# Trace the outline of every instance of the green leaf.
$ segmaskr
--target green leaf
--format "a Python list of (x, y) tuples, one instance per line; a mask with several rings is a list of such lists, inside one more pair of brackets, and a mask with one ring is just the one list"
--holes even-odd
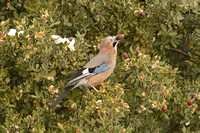
[(182, 131), (184, 133), (186, 133), (186, 128), (187, 127), (183, 126)]
[(177, 34), (178, 33), (173, 31), (168, 34), (171, 36), (176, 36)]
[(162, 31), (167, 32), (166, 26), (162, 24), (161, 23), (161, 27)]
[(172, 38), (171, 41), (171, 45), (175, 48), (177, 48), (177, 42), (176, 38)]
[(10, 78), (8, 77), (6, 77), (5, 80), (6, 83), (9, 83), (10, 82)]
[(195, 33), (196, 31), (199, 35), (200, 33), (200, 29), (195, 29)]

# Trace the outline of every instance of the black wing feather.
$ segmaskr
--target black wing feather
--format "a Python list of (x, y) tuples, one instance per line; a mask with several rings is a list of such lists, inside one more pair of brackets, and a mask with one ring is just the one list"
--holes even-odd
[(71, 80), (76, 78), (82, 75), (82, 71), (86, 69), (87, 68), (82, 68), (76, 72), (71, 78)]

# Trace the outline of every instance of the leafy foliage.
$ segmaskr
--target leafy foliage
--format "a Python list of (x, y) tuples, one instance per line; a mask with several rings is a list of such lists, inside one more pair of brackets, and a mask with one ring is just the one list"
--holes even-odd
[[(166, 1), (160, 0), (137, 1), (121, 0), (95, 1), (75, 0), (48, 0), (34, 0), (30, 1), (26, 0), (11, 0), (13, 1), (2, 0), (0, 3), (1, 7), (0, 18), (0, 98), (0, 132), (7, 132), (117, 132), (195, 132), (199, 131), (199, 120), (200, 80), (199, 76), (200, 72), (200, 52), (200, 44), (199, 40), (200, 32), (200, 3), (196, 0), (191, 0), (187, 1), (183, 0)], [(76, 71), (97, 54), (99, 45), (104, 37), (117, 34), (124, 33), (127, 37), (118, 45), (118, 54), (117, 65), (113, 73), (106, 82), (99, 86), (100, 93), (80, 87), (70, 92), (55, 110), (48, 109), (54, 100), (61, 92), (64, 85)], [(65, 37), (72, 37), (76, 39), (75, 47), (76, 51), (71, 51), (67, 48), (68, 42), (56, 44), (51, 36), (55, 34)], [(23, 34), (12, 36), (6, 35), (12, 27), (17, 29), (17, 33), (24, 30)], [(124, 60), (123, 56), (124, 51), (128, 54), (129, 58)], [(142, 53), (138, 52), (139, 49)]]

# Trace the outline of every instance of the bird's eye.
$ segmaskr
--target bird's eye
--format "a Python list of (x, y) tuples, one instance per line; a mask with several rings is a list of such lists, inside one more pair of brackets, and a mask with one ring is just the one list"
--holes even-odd
[(110, 40), (113, 41), (113, 39)]

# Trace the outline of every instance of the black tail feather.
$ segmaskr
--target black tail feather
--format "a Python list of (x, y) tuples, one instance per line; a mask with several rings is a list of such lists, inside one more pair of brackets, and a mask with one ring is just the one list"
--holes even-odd
[(57, 105), (67, 94), (68, 93), (73, 89), (73, 86), (68, 86), (70, 87), (65, 88), (64, 92), (62, 92), (56, 100), (57, 101), (54, 101), (52, 105), (49, 107), (52, 109), (54, 109)]

